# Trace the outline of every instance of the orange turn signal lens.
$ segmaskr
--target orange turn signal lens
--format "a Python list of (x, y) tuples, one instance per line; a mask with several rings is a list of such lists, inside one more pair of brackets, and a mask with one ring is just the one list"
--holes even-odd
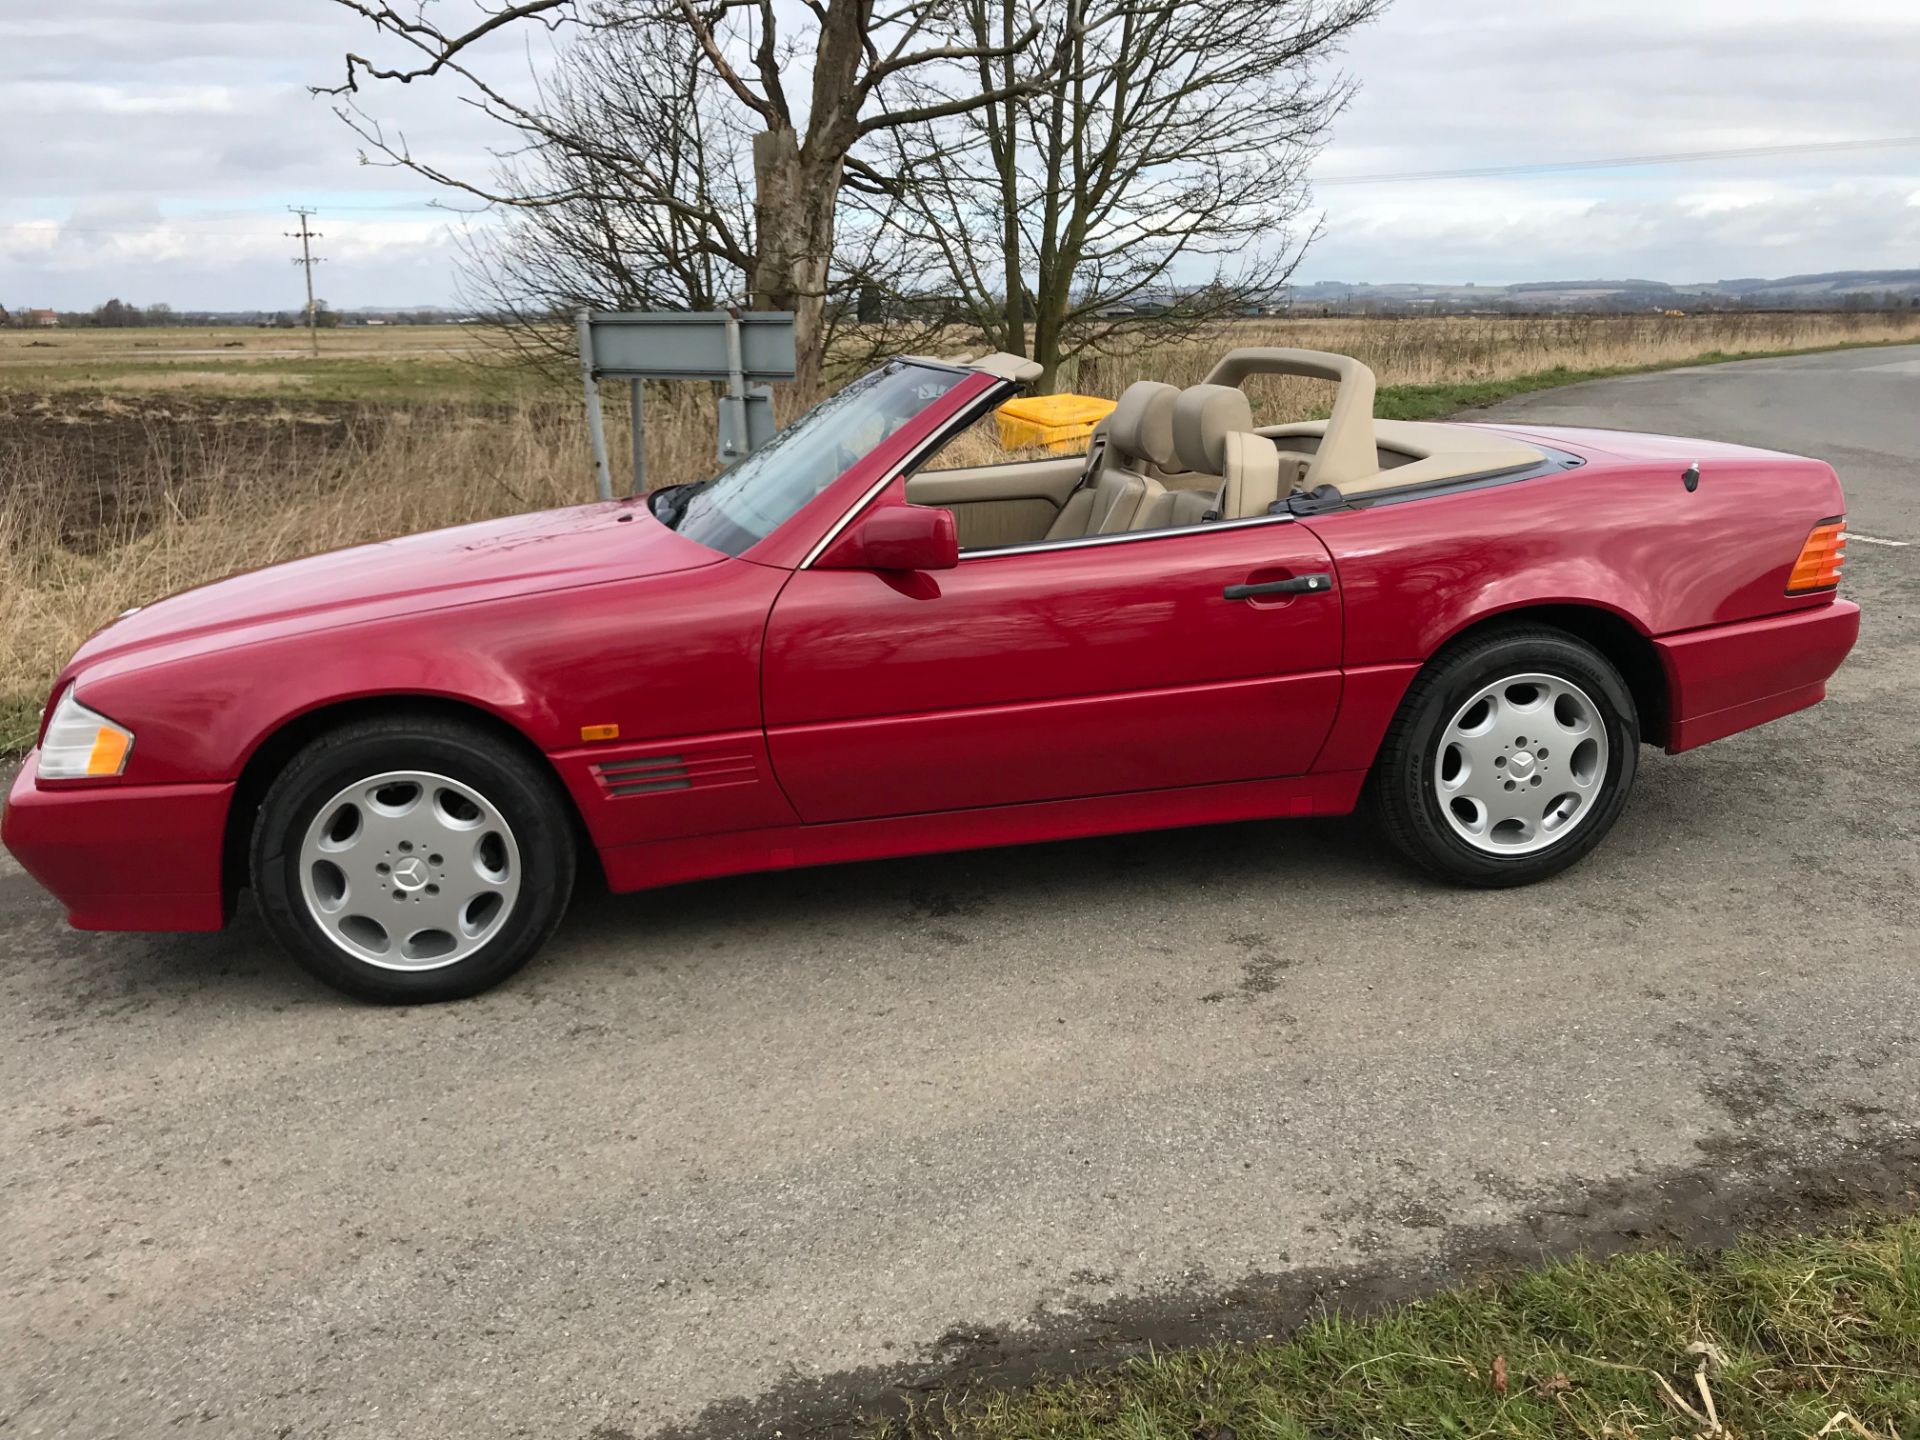
[(89, 776), (109, 776), (121, 774), (131, 743), (131, 736), (122, 730), (102, 725), (97, 731), (90, 750), (85, 773)]
[(134, 740), (132, 731), (78, 702), (74, 686), (70, 684), (54, 704), (41, 738), (38, 767), (38, 778), (49, 780), (67, 780), (116, 777), (124, 772)]
[(621, 732), (618, 724), (583, 725), (580, 730), (580, 734), (582, 742), (602, 742), (618, 739)]
[(1821, 522), (1811, 530), (1788, 577), (1786, 593), (1795, 594), (1832, 588), (1838, 585), (1844, 561), (1845, 541), (1844, 517)]

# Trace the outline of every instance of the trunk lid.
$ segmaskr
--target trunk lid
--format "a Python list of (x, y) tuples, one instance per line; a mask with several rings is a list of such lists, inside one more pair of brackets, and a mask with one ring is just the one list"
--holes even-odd
[(1613, 459), (1658, 461), (1677, 460), (1683, 464), (1696, 460), (1794, 460), (1812, 464), (1806, 458), (1744, 445), (1663, 434), (1585, 427), (1524, 425), (1462, 422), (1466, 427), (1490, 431), (1524, 443), (1543, 444), (1580, 455), (1603, 455)]

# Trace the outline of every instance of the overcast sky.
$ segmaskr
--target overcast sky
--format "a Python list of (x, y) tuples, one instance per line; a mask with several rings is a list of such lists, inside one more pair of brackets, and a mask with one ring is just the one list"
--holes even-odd
[[(341, 306), (446, 304), (455, 296), (458, 256), (449, 219), (426, 208), (433, 191), (411, 175), (360, 166), (353, 137), (305, 87), (337, 76), (341, 51), (367, 38), (331, 0), (8, 0), (0, 23), (0, 304), (88, 308), (110, 297), (196, 308), (295, 307), (302, 294), (284, 207), (303, 203), (321, 210), (319, 293)], [(1386, 18), (1354, 39), (1343, 63), (1364, 85), (1314, 172), (1321, 179), (1920, 136), (1920, 0), (1563, 0), (1523, 7), (1508, 0), (1399, 0)], [(1321, 185), (1326, 231), (1299, 278), (1493, 283), (1534, 279), (1634, 276), (1674, 281), (1838, 269), (1920, 267), (1920, 145), (1483, 178)], [(374, 98), (423, 155), (474, 171), (499, 136), (444, 90), (420, 84)], [(510, 46), (492, 58), (503, 70), (516, 64)]]

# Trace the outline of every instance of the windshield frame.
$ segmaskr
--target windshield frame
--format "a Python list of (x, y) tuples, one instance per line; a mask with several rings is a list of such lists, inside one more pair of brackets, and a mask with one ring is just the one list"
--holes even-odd
[(945, 437), (962, 414), (971, 420), (984, 396), (1015, 387), (1012, 383), (969, 367), (905, 356), (888, 365), (902, 364), (961, 375), (959, 382), (873, 448), (762, 539), (738, 553), (741, 560), (788, 569), (800, 569), (851, 521), (886, 484)]

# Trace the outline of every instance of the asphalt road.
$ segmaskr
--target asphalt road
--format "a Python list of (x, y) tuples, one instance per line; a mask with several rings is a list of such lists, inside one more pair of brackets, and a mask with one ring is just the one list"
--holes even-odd
[(1266, 1331), (1315, 1303), (1377, 1296), (1504, 1255), (1669, 1233), (1690, 1237), (1911, 1184), (1920, 1111), (1916, 686), (1920, 684), (1920, 347), (1738, 364), (1581, 386), (1504, 406), (1502, 416), (1695, 433), (1828, 457), (1844, 477), (1854, 532), (1896, 544), (1855, 544), (1846, 589), (1866, 606), (1862, 642), (1822, 707), (1681, 758), (1648, 753), (1630, 811), (1599, 854), (1561, 881), (1519, 893), (1462, 893), (1411, 876), (1359, 822), (1254, 824), (707, 883), (653, 896), (583, 899), (544, 961), (497, 994), (447, 1008), (389, 1011), (343, 1003), (284, 964), (251, 917), (218, 938), (78, 936), (9, 860), (0, 866), (0, 1433), (11, 1435), (588, 1436), (800, 1430), (900, 1385), (1103, 1355), (1150, 1337)]

